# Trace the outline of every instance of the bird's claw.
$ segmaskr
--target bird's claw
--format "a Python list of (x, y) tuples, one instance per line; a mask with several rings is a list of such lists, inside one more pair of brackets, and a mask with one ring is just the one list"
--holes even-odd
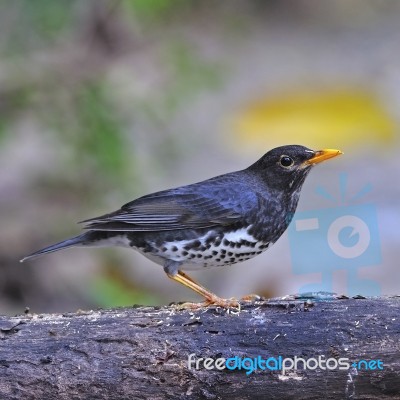
[(250, 302), (254, 303), (253, 302), (261, 300), (261, 296), (253, 293), (251, 294), (246, 295), (242, 297), (241, 296), (241, 301)]
[(212, 298), (205, 301), (206, 305), (213, 305), (221, 307), (227, 309), (234, 308), (239, 310), (240, 311), (241, 306), (237, 299), (233, 298), (227, 299), (223, 299), (215, 296), (215, 298)]
[(206, 308), (210, 306), (215, 306), (224, 308), (230, 310), (228, 309), (234, 308), (240, 311), (241, 307), (239, 302), (235, 298), (225, 299), (216, 296), (205, 300), (204, 302), (198, 303), (187, 302), (177, 305), (178, 310), (186, 309), (193, 310), (197, 310), (201, 308)]

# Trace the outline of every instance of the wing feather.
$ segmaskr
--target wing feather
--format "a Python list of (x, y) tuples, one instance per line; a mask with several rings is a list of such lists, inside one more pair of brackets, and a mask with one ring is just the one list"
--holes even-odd
[(109, 214), (83, 221), (86, 224), (83, 229), (118, 231), (161, 231), (185, 229), (194, 229), (233, 224), (243, 217), (243, 212), (251, 208), (257, 207), (258, 201), (257, 196), (253, 193), (244, 193), (234, 186), (218, 182), (218, 186), (211, 183), (206, 191), (203, 186), (196, 184), (160, 192), (144, 196), (124, 205), (121, 209)]

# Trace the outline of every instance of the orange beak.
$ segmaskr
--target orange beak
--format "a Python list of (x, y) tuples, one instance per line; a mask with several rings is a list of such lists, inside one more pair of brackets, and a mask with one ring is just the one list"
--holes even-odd
[(311, 165), (313, 165), (322, 162), (329, 159), (340, 155), (343, 154), (340, 150), (332, 149), (324, 149), (322, 150), (316, 151), (314, 155), (311, 159), (307, 160), (302, 164), (306, 166)]

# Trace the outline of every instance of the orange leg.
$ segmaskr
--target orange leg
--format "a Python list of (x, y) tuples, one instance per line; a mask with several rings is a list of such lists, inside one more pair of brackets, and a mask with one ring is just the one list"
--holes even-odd
[(186, 303), (182, 306), (190, 308), (199, 308), (203, 306), (216, 305), (225, 308), (230, 308), (232, 307), (240, 309), (240, 305), (236, 299), (223, 299), (214, 294), (196, 282), (186, 274), (178, 270), (176, 274), (171, 274), (167, 273), (167, 276), (171, 279), (193, 290), (205, 298), (205, 302), (197, 304), (195, 303)]

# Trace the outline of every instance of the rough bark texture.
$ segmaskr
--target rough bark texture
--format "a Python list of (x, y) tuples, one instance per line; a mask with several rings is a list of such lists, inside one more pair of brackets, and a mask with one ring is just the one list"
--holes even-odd
[[(173, 306), (159, 308), (142, 307), (84, 312), (59, 315), (26, 315), (14, 317), (0, 317), (0, 399), (249, 399), (400, 399), (400, 297), (373, 299), (339, 299), (315, 301), (300, 299), (262, 301), (243, 306), (239, 314), (216, 308), (203, 309), (196, 311), (178, 310)], [(227, 358), (234, 356), (249, 357), (317, 357), (321, 355), (334, 358), (347, 357), (353, 362), (362, 359), (379, 359), (383, 361), (383, 369), (358, 371), (352, 367), (347, 370), (305, 370), (279, 371), (259, 370), (247, 376), (244, 371), (189, 369), (187, 360), (190, 353), (195, 353), (196, 357)]]

